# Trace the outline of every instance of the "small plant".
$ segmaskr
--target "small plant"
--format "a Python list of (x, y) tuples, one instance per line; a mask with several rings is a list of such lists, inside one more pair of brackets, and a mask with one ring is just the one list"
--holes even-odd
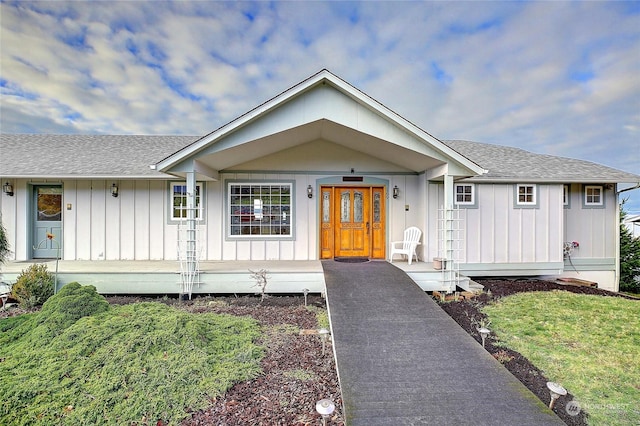
[(8, 258), (10, 253), (9, 244), (6, 232), (6, 230), (3, 225), (1, 219), (0, 215), (0, 265), (4, 264)]
[(268, 271), (265, 269), (260, 269), (259, 271), (255, 271), (249, 270), (252, 279), (256, 280), (255, 287), (259, 288), (261, 296), (261, 303), (263, 302), (265, 297), (268, 277), (267, 276)]
[(509, 354), (506, 350), (501, 350), (491, 355), (502, 364), (505, 364), (514, 359), (514, 357), (510, 355)]
[(25, 308), (31, 308), (45, 303), (54, 293), (54, 285), (55, 279), (53, 274), (49, 272), (46, 264), (34, 264), (22, 271), (12, 289), (12, 297), (16, 299)]

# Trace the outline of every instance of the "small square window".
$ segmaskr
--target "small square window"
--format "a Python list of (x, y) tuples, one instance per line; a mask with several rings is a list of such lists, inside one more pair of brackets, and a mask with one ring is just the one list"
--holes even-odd
[(475, 188), (473, 184), (455, 184), (455, 197), (454, 202), (458, 205), (475, 205)]
[(517, 184), (516, 187), (517, 196), (517, 200), (516, 204), (522, 206), (534, 206), (537, 204), (536, 193), (536, 185), (528, 184)]
[(604, 205), (603, 194), (603, 187), (594, 185), (585, 185), (584, 190), (584, 206), (593, 206), (600, 207)]

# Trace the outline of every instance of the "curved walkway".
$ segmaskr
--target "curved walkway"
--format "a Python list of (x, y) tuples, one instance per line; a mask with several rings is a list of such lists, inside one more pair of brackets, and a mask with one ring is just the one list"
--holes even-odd
[(562, 421), (471, 337), (402, 271), (387, 262), (343, 263), (323, 260), (329, 313), (347, 426), (373, 425), (564, 425)]

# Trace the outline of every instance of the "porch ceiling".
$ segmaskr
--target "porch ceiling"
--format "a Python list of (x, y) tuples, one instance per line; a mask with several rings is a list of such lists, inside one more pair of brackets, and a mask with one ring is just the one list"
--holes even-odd
[(197, 156), (199, 162), (215, 170), (223, 172), (241, 164), (256, 160), (310, 142), (318, 140), (325, 140), (385, 161), (407, 170), (418, 173), (445, 163), (441, 160), (428, 155), (428, 149), (425, 144), (423, 152), (413, 149), (400, 146), (395, 143), (367, 134), (346, 126), (328, 120), (322, 119), (280, 132), (208, 153)]

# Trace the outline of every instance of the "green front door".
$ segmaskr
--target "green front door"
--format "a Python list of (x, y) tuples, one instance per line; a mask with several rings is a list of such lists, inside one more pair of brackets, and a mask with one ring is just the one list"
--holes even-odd
[(33, 217), (33, 258), (56, 258), (59, 254), (58, 250), (62, 250), (62, 199), (63, 197), (62, 186), (58, 185), (52, 186), (48, 185), (44, 186), (34, 186), (34, 197), (33, 204), (34, 208)]

